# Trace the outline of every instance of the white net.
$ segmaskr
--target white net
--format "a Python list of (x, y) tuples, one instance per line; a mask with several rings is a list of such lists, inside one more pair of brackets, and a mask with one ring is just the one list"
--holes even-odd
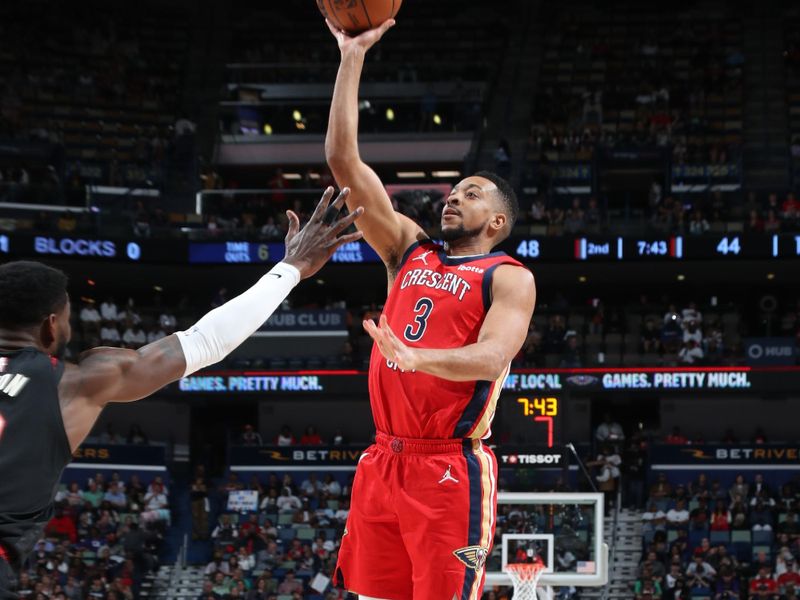
[(544, 564), (540, 563), (509, 563), (503, 569), (506, 574), (511, 578), (514, 589), (513, 600), (538, 600), (537, 591), (537, 584), (540, 577), (544, 571)]

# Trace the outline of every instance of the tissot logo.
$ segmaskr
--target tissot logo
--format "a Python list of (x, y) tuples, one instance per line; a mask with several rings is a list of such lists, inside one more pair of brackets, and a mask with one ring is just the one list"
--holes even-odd
[(559, 454), (552, 453), (554, 454), (513, 454), (501, 455), (501, 460), (503, 464), (514, 465), (549, 465), (547, 464), (557, 465), (561, 463), (562, 456)]

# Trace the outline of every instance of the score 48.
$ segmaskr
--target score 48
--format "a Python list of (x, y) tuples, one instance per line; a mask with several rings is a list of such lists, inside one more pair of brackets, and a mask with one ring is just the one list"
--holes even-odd
[(554, 437), (554, 418), (558, 415), (559, 405), (558, 397), (541, 397), (527, 398), (521, 397), (517, 399), (517, 403), (522, 406), (524, 416), (529, 417), (533, 417), (533, 421), (546, 423), (548, 431), (547, 440), (547, 447), (552, 449)]

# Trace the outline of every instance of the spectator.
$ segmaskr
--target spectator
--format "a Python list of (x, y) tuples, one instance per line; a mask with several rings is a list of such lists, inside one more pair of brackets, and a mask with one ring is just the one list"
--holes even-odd
[(288, 487), (284, 487), (280, 497), (276, 500), (276, 505), (279, 511), (285, 513), (290, 513), (301, 508), (302, 508), (302, 503), (298, 497), (292, 494), (292, 490)]
[(726, 531), (730, 530), (732, 522), (732, 517), (723, 500), (717, 500), (714, 511), (711, 516), (710, 529), (713, 531)]
[(327, 474), (323, 486), (323, 492), (327, 493), (330, 497), (335, 498), (339, 498), (342, 493), (342, 489), (340, 484), (334, 478), (331, 474)]
[(290, 446), (296, 444), (296, 440), (292, 434), (291, 429), (288, 425), (284, 425), (275, 440), (275, 444), (279, 446)]
[(142, 513), (141, 518), (148, 522), (152, 522), (159, 521), (168, 522), (170, 518), (168, 507), (168, 500), (165, 490), (161, 484), (156, 484), (151, 486), (152, 490), (147, 492), (144, 498), (145, 508), (145, 512)]
[(102, 344), (108, 346), (116, 347), (120, 345), (121, 337), (116, 324), (110, 323), (105, 323), (100, 330), (100, 339)]
[(331, 439), (331, 445), (335, 446), (339, 446), (346, 445), (348, 442), (347, 438), (344, 435), (341, 429), (337, 429), (334, 433), (333, 437)]
[(566, 346), (562, 355), (560, 366), (562, 368), (581, 368), (583, 365), (581, 356), (581, 352), (578, 345), (578, 339), (577, 334), (573, 331), (571, 331), (566, 334)]
[(100, 305), (100, 313), (104, 324), (116, 324), (118, 320), (118, 309), (116, 304), (113, 299), (109, 297)]
[[(233, 543), (239, 536), (239, 531), (233, 524), (231, 521), (230, 515), (224, 514), (220, 517), (220, 521), (211, 534), (212, 539), (219, 540), (220, 543), (225, 544)], [(207, 566), (206, 574), (210, 573)], [(221, 560), (222, 556), (220, 553), (219, 560)]]
[(99, 334), (100, 329), (101, 317), (93, 301), (88, 300), (84, 302), (84, 304), (79, 317), (84, 336), (90, 333)]
[(710, 226), (700, 210), (695, 210), (689, 223), (689, 233), (693, 235), (700, 235), (709, 232)]
[(679, 353), (679, 359), (682, 364), (694, 364), (703, 360), (704, 356), (703, 350), (696, 340), (691, 340), (684, 344)]
[(772, 530), (773, 517), (771, 512), (761, 499), (758, 499), (755, 505), (750, 512), (750, 525), (754, 531), (760, 531), (758, 530), (768, 531)]
[(127, 326), (123, 334), (122, 339), (124, 347), (131, 349), (137, 349), (146, 344), (147, 342), (147, 337), (140, 324), (134, 324), (131, 319), (128, 319)]
[(316, 473), (312, 472), (307, 479), (302, 482), (300, 488), (302, 493), (307, 496), (316, 496), (323, 488), (323, 484), (319, 481)]
[(765, 225), (759, 214), (757, 210), (750, 210), (748, 215), (748, 219), (745, 225), (746, 231), (753, 233), (763, 233)]
[(735, 576), (734, 570), (730, 568), (725, 568), (720, 571), (720, 577), (716, 583), (715, 590), (714, 600), (738, 600), (740, 597), (740, 587), (738, 579)]
[(158, 325), (150, 329), (147, 333), (147, 343), (150, 344), (155, 342), (167, 336), (167, 333)]
[(690, 515), (685, 503), (683, 500), (678, 500), (675, 506), (667, 512), (666, 517), (668, 523), (670, 527), (676, 529), (686, 527), (688, 526)]
[(140, 425), (134, 423), (131, 425), (127, 439), (127, 443), (131, 445), (148, 445), (148, 439), (142, 429)]
[(772, 210), (768, 210), (767, 214), (763, 224), (763, 228), (764, 232), (769, 233), (776, 233), (780, 231), (782, 226), (781, 222), (777, 215), (776, 211)]
[(284, 581), (279, 584), (278, 589), (278, 594), (286, 595), (303, 592), (303, 583), (295, 578), (295, 574), (293, 570), (290, 570), (286, 573)]
[(694, 552), (692, 561), (687, 568), (686, 573), (686, 578), (690, 587), (711, 590), (712, 585), (716, 576), (716, 572), (710, 564), (704, 560), (702, 549), (696, 548)]
[(684, 320), (683, 342), (687, 343), (694, 340), (698, 345), (702, 343), (703, 338), (701, 329), (700, 329), (698, 321), (693, 319), (688, 322)]
[(745, 481), (743, 475), (739, 474), (735, 478), (734, 484), (730, 487), (729, 493), (732, 500), (735, 500), (737, 497), (742, 499), (746, 499), (749, 494), (749, 485)]
[(202, 540), (208, 538), (208, 519), (210, 510), (210, 506), (208, 498), (208, 489), (203, 476), (198, 476), (192, 484), (190, 491), (190, 495), (192, 519), (192, 540)]
[(606, 444), (597, 456), (595, 460), (587, 463), (587, 467), (598, 467), (599, 471), (595, 478), (599, 484), (599, 490), (605, 494), (606, 498), (606, 507), (609, 508), (613, 506), (613, 495), (617, 488), (618, 481), (620, 476), (621, 457), (610, 445)]
[(564, 221), (564, 228), (565, 232), (573, 234), (583, 231), (585, 224), (585, 216), (579, 198), (575, 197), (573, 199), (571, 207), (567, 210)]
[(674, 426), (671, 433), (665, 438), (664, 443), (672, 445), (684, 445), (689, 443), (688, 438), (684, 435), (682, 433), (679, 426)]
[(109, 502), (111, 505), (120, 510), (124, 510), (127, 505), (127, 498), (123, 490), (121, 490), (119, 484), (116, 482), (112, 482), (104, 496), (104, 500)]
[(323, 441), (319, 434), (317, 433), (316, 428), (312, 426), (308, 426), (305, 431), (300, 440), (300, 445), (322, 445)]
[(672, 494), (672, 485), (667, 481), (666, 473), (660, 472), (657, 477), (657, 481), (650, 487), (650, 498), (657, 499), (669, 498)]
[(104, 493), (98, 486), (94, 480), (89, 480), (88, 485), (88, 489), (81, 493), (83, 500), (89, 504), (94, 508), (98, 508), (103, 498)]
[(613, 420), (610, 413), (605, 413), (603, 421), (598, 427), (596, 431), (595, 438), (599, 443), (610, 442), (624, 441), (625, 435), (621, 425)]
[(260, 435), (254, 428), (252, 424), (245, 424), (243, 431), (241, 435), (241, 444), (245, 446), (259, 446), (263, 445), (262, 439)]
[(752, 595), (760, 598), (765, 597), (770, 597), (778, 593), (778, 583), (771, 577), (769, 566), (761, 566), (757, 576), (750, 581), (749, 590)]
[(53, 518), (49, 522), (45, 530), (46, 535), (56, 538), (67, 540), (74, 545), (77, 541), (77, 531), (72, 517), (64, 512), (63, 506), (58, 506), (55, 510)]
[(660, 342), (661, 334), (660, 330), (656, 328), (656, 323), (654, 319), (647, 319), (644, 323), (641, 335), (641, 341), (640, 348), (642, 353), (658, 353), (661, 349), (661, 344)]
[(162, 329), (168, 334), (173, 333), (176, 329), (177, 325), (177, 321), (176, 317), (172, 314), (165, 311), (160, 314), (159, 319), (159, 324)]

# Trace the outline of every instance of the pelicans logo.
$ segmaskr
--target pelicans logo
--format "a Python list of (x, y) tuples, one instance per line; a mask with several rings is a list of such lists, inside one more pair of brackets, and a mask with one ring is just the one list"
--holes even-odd
[(468, 567), (477, 572), (483, 569), (484, 566), (489, 553), (488, 548), (476, 545), (462, 548), (454, 551), (453, 553), (456, 558)]

